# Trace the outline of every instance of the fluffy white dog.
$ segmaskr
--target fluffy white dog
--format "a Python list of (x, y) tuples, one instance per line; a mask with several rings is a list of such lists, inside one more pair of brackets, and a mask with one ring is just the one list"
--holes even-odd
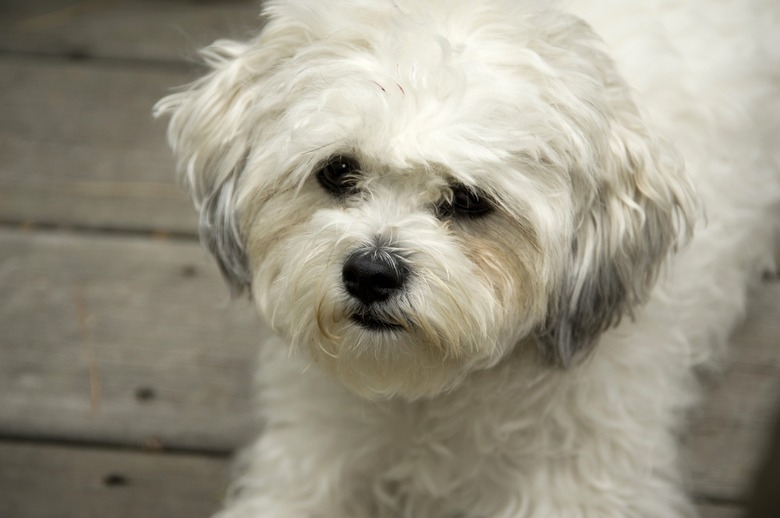
[(202, 53), (212, 70), (206, 77), (158, 103), (157, 112), (171, 114), (169, 138), (200, 212), (201, 234), (236, 292), (249, 289), (260, 313), (280, 338), (262, 348), (258, 403), (267, 425), (249, 450), (221, 518), (470, 518), (685, 517), (694, 515), (679, 464), (677, 440), (685, 412), (698, 397), (695, 371), (717, 356), (744, 308), (746, 285), (763, 268), (770, 267), (777, 222), (780, 41), (776, 3), (769, 0), (670, 1), (572, 0), (563, 9), (550, 3), (522, 0), (279, 0), (266, 3), (267, 25), (248, 42), (218, 41)]

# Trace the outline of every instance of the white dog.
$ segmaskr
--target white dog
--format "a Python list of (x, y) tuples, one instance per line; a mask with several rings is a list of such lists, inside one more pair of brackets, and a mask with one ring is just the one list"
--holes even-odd
[(263, 433), (249, 450), (221, 518), (477, 518), (678, 517), (695, 515), (678, 462), (677, 439), (685, 412), (698, 397), (695, 369), (712, 363), (743, 310), (748, 281), (771, 263), (780, 189), (777, 135), (780, 106), (780, 31), (772, 0), (674, 1), (571, 0), (564, 10), (548, 2), (520, 0), (269, 0), (265, 28), (250, 42), (218, 41), (202, 53), (213, 70), (204, 78), (158, 103), (157, 112), (171, 114), (169, 138), (200, 212), (201, 234), (235, 291), (250, 290), (258, 310), (280, 339), (263, 346), (258, 401), (266, 423)]

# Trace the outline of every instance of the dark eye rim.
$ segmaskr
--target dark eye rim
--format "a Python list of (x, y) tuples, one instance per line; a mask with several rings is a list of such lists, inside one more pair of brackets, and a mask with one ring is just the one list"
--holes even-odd
[(356, 175), (360, 170), (360, 164), (357, 159), (350, 155), (346, 154), (335, 154), (324, 161), (317, 166), (316, 178), (321, 186), (332, 195), (336, 197), (340, 197), (354, 192), (356, 181)]
[(487, 215), (493, 211), (494, 207), (490, 198), (478, 189), (461, 184), (451, 185), (452, 195), (451, 199), (440, 204), (437, 211), (441, 217), (460, 216), (476, 219)]

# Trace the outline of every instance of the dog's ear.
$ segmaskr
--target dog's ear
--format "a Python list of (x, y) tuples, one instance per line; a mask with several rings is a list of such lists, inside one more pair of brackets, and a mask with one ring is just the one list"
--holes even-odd
[(623, 315), (631, 315), (633, 308), (645, 301), (656, 279), (660, 267), (666, 257), (689, 237), (696, 204), (691, 187), (684, 172), (683, 160), (672, 146), (654, 137), (642, 120), (625, 87), (621, 84), (614, 84), (610, 87), (611, 105), (609, 142), (596, 172), (587, 173), (590, 182), (575, 195), (582, 203), (578, 211), (567, 270), (551, 300), (546, 325), (540, 339), (544, 356), (559, 365), (567, 367), (588, 354), (603, 331), (618, 323)]
[(243, 170), (262, 129), (257, 115), (267, 90), (265, 80), (273, 69), (292, 54), (301, 35), (270, 21), (256, 39), (243, 43), (221, 39), (200, 52), (211, 72), (180, 91), (162, 99), (155, 105), (155, 116), (170, 115), (168, 139), (176, 157), (179, 174), (190, 191), (199, 216), (199, 231), (202, 241), (215, 256), (224, 277), (235, 295), (249, 286), (251, 278), (240, 227), (237, 205), (240, 201)]
[(236, 206), (239, 183), (250, 148), (247, 132), (242, 128), (246, 114), (252, 107), (256, 94), (247, 86), (251, 81), (251, 73), (244, 62), (249, 45), (223, 40), (215, 43), (201, 52), (206, 64), (212, 69), (210, 73), (177, 93), (167, 96), (155, 105), (155, 116), (169, 114), (168, 139), (176, 158), (179, 174), (189, 189), (199, 216), (199, 233), (202, 241), (215, 256), (221, 271), (234, 294), (238, 294), (249, 284), (250, 276), (237, 216)]

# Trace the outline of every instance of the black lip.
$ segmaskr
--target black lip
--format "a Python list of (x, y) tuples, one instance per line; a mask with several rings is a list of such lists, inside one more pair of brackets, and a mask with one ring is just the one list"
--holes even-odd
[(355, 313), (351, 315), (351, 320), (367, 330), (376, 331), (395, 331), (403, 329), (400, 325), (387, 322), (378, 318), (370, 313)]

